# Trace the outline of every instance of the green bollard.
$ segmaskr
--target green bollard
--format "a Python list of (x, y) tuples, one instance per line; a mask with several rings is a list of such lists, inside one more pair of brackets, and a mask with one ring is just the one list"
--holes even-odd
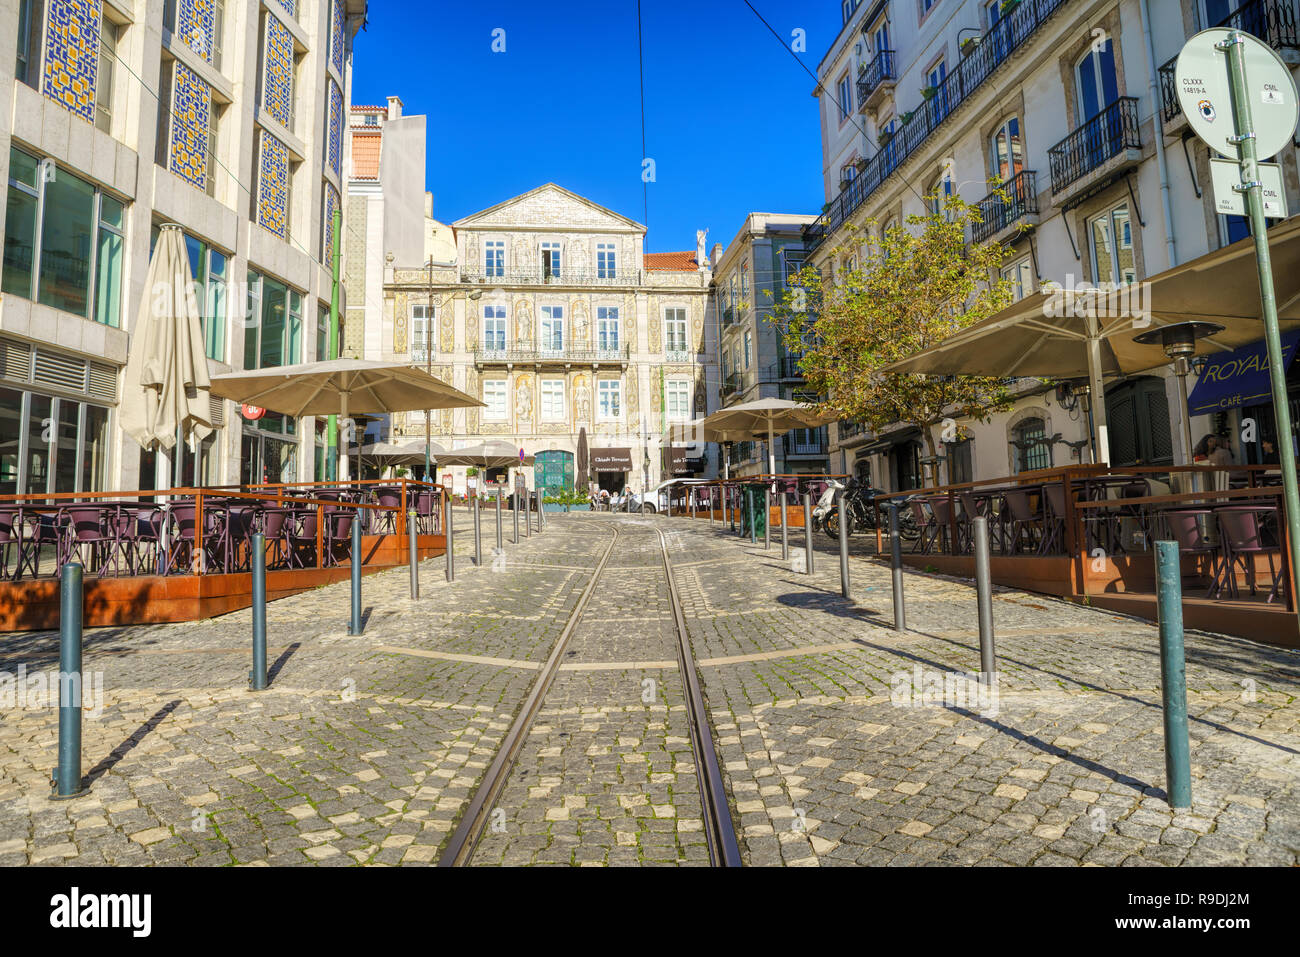
[(264, 534), (256, 533), (252, 536), (251, 551), (253, 654), (253, 666), (250, 672), (250, 690), (265, 690), (267, 684), (266, 615), (266, 555)]
[(1168, 801), (1173, 808), (1188, 808), (1191, 804), (1190, 760), (1188, 727), (1180, 562), (1179, 548), (1176, 542), (1161, 541), (1156, 543), (1158, 615), (1160, 642), (1161, 676)]
[(51, 781), (53, 792), (52, 799), (58, 800), (74, 798), (87, 792), (81, 777), (82, 720), (83, 567), (78, 563), (69, 563), (62, 566), (60, 588), (60, 648), (58, 764)]

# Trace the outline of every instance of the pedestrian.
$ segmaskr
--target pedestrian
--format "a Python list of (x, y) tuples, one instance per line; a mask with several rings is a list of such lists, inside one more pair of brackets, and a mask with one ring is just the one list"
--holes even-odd
[(1196, 445), (1193, 452), (1193, 460), (1195, 463), (1202, 464), (1208, 463), (1210, 454), (1213, 449), (1213, 445), (1217, 442), (1217, 436), (1210, 434), (1206, 434)]
[(1264, 438), (1261, 442), (1261, 464), (1272, 465), (1280, 464), (1278, 453), (1273, 440), (1269, 438)]

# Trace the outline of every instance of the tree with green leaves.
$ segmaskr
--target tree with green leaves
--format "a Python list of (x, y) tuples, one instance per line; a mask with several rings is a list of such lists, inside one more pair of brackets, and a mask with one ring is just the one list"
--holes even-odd
[(926, 197), (933, 213), (907, 216), (905, 224), (881, 229), (875, 220), (849, 230), (847, 238), (832, 250), (824, 273), (809, 265), (789, 279), (787, 288), (772, 312), (789, 354), (803, 356), (798, 365), (809, 387), (822, 397), (816, 407), (843, 419), (859, 421), (878, 434), (897, 422), (920, 426), (930, 457), (937, 455), (934, 428), (950, 418), (971, 417), (981, 421), (1011, 405), (1004, 379), (984, 377), (882, 374), (879, 368), (912, 355), (1001, 310), (1014, 300), (1014, 285), (1000, 274), (1008, 252), (1000, 243), (966, 243), (967, 228), (982, 221), (978, 209), (954, 195), (942, 200)]

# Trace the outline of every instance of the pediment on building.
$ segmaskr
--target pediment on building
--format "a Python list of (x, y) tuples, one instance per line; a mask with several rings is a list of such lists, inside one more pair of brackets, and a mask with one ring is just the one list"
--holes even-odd
[(540, 229), (573, 228), (635, 232), (644, 232), (646, 227), (634, 221), (553, 183), (549, 183), (457, 221), (452, 225), (458, 229), (493, 229), (531, 228)]

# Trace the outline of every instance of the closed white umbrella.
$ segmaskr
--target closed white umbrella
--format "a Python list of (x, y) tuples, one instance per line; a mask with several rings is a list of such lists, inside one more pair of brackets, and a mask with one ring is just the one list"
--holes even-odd
[[(169, 223), (161, 228), (134, 328), (125, 371), (123, 399), (118, 413), (122, 429), (145, 449), (159, 451), (159, 471), (166, 467), (178, 438), (199, 443), (213, 431), (208, 393), (210, 385), (198, 307), (191, 280), (191, 273), (181, 227)], [(163, 489), (173, 483), (170, 476), (157, 479)]]

